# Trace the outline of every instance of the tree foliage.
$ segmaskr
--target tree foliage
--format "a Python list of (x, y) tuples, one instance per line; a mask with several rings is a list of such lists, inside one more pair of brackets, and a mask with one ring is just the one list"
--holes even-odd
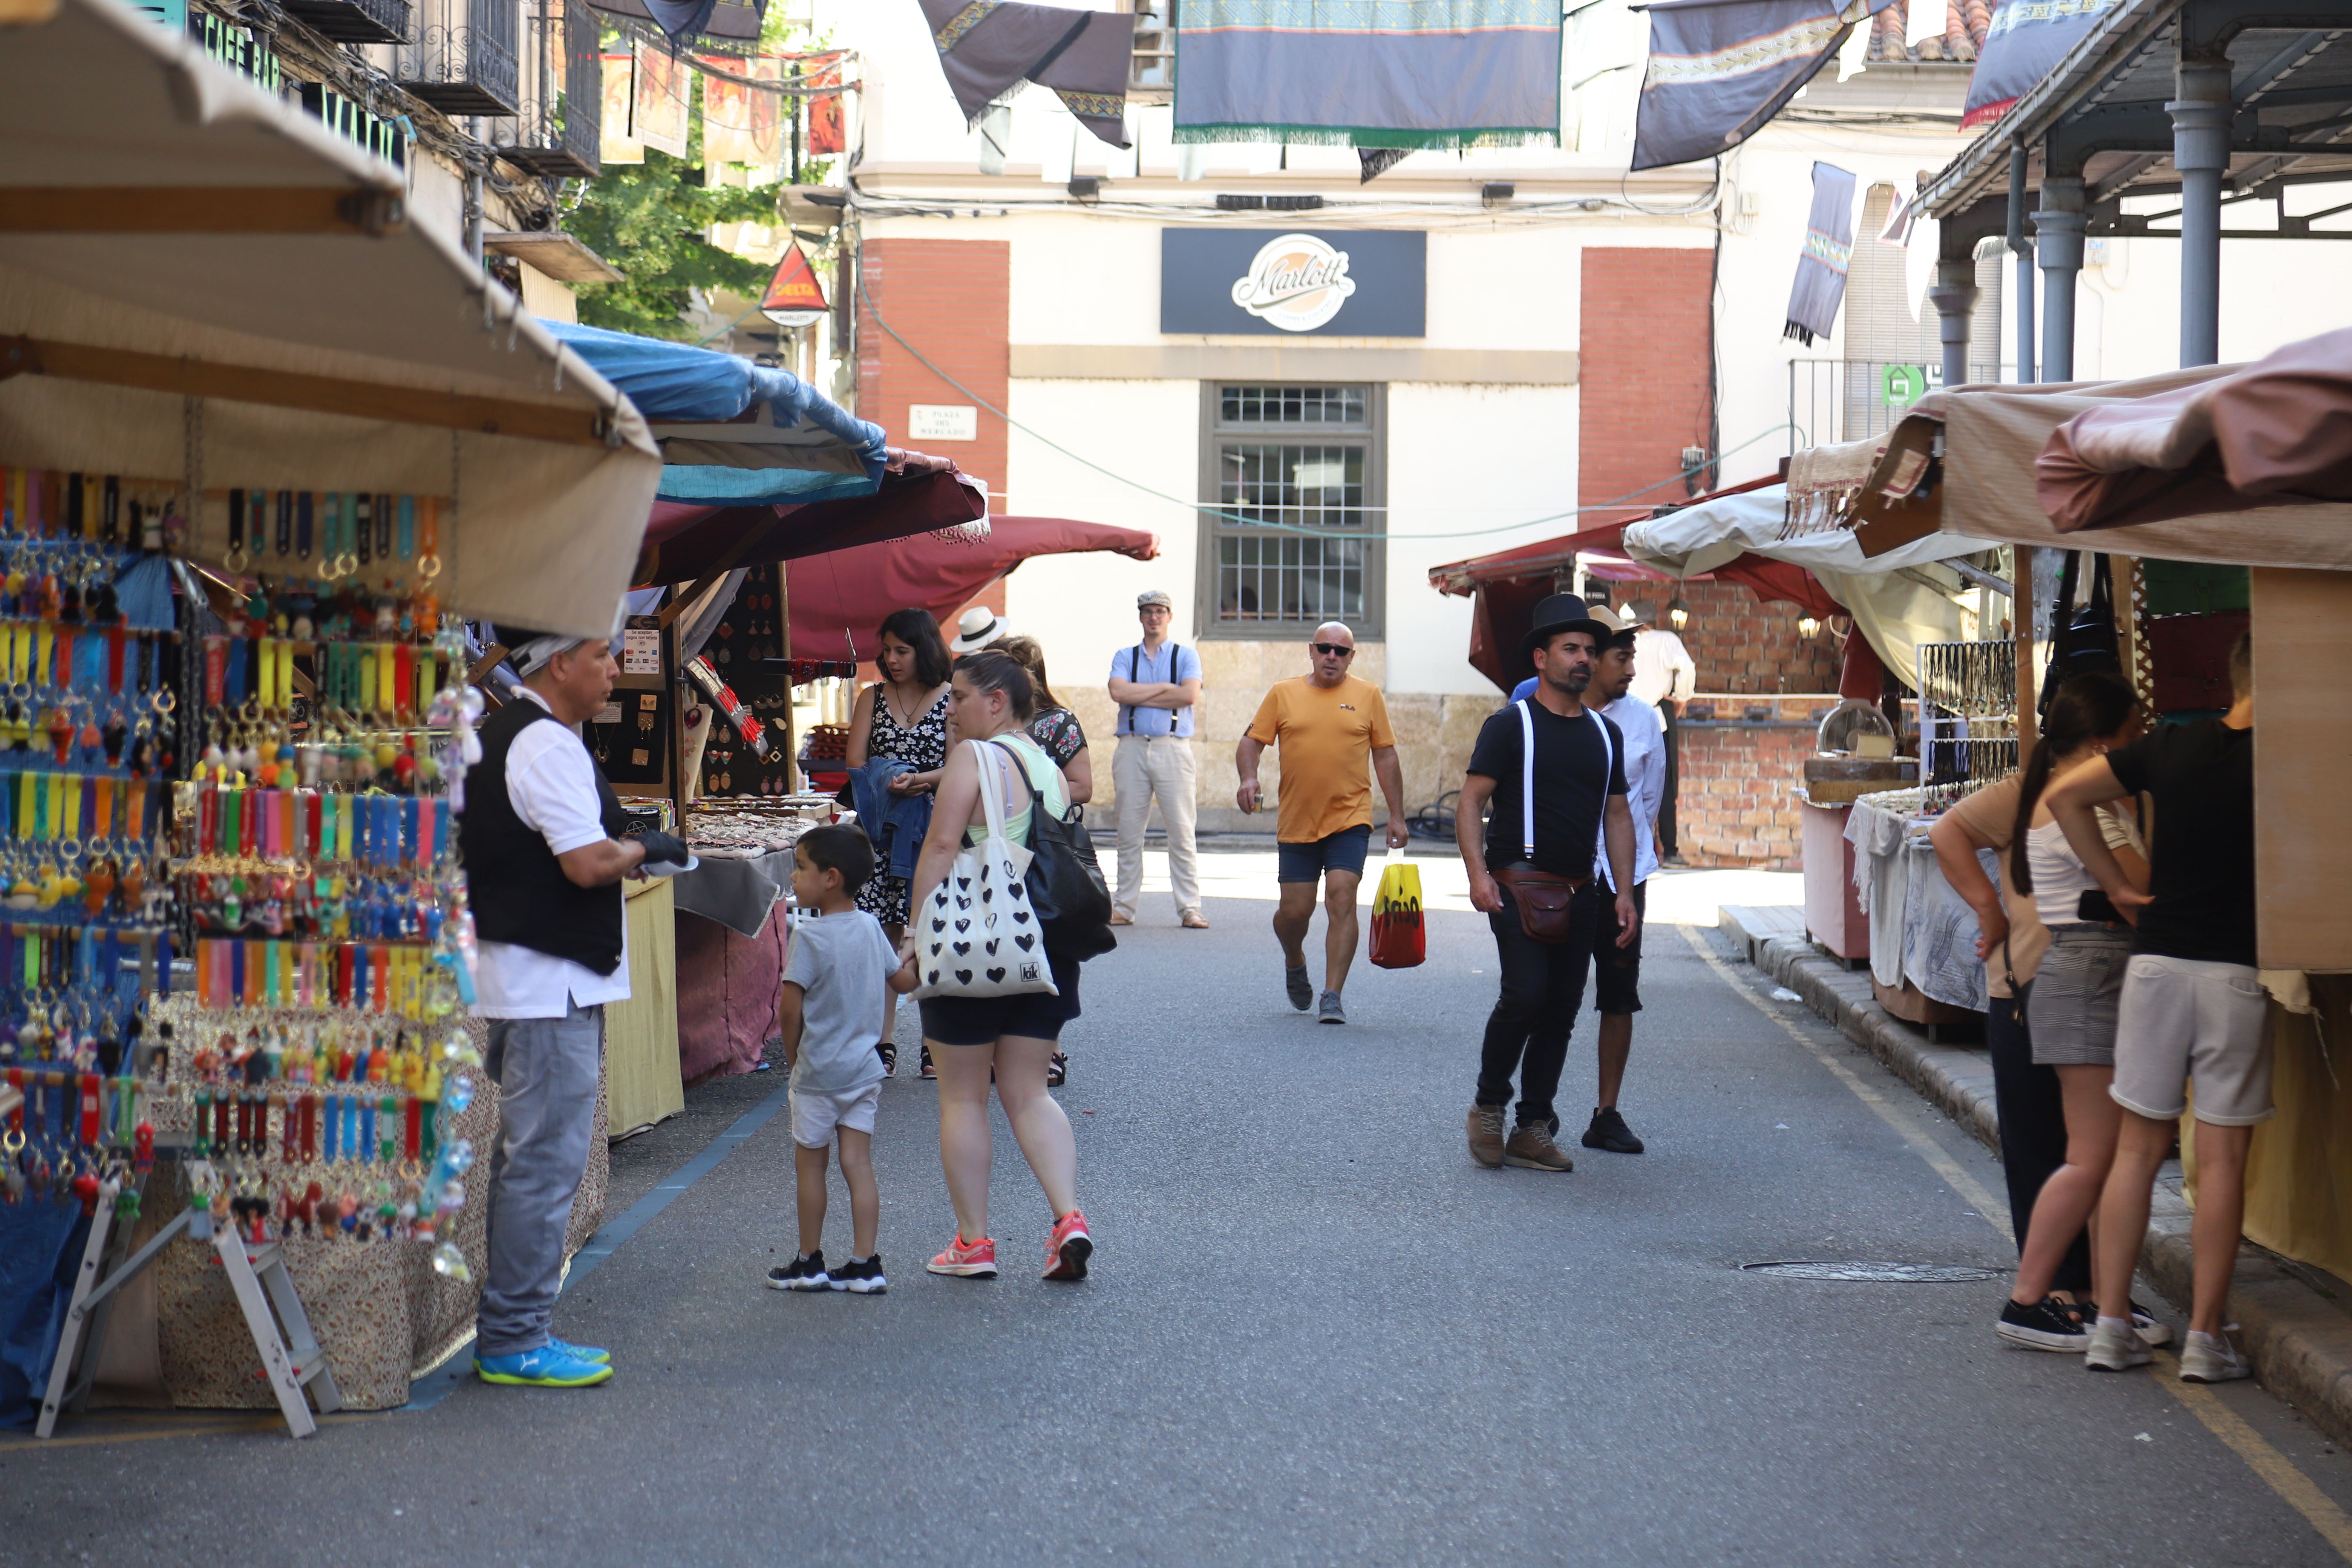
[(623, 282), (578, 287), (578, 319), (585, 324), (666, 338), (684, 337), (690, 289), (726, 289), (757, 298), (772, 268), (709, 244), (705, 236), (714, 222), (776, 222), (777, 186), (704, 188), (698, 122), (687, 160), (647, 148), (642, 165), (614, 165), (589, 185), (566, 226), (627, 276)]

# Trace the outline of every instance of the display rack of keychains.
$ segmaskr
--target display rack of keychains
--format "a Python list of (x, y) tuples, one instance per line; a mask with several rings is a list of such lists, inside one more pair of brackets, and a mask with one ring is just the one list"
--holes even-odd
[[(702, 798), (782, 797), (795, 788), (789, 733), (793, 688), (821, 679), (856, 679), (855, 661), (787, 658), (789, 640), (781, 565), (763, 565), (749, 570), (736, 597), (705, 644), (699, 659), (688, 667), (688, 676), (720, 712), (702, 755), (698, 794)], [(768, 737), (764, 746), (744, 730), (742, 717), (756, 721), (758, 733)]]
[(432, 590), (443, 504), (434, 497), (228, 491), (228, 565), (249, 575), (244, 599), (215, 603), (217, 623), (194, 639), (193, 764), (173, 789), (170, 830), (175, 922), (194, 970), (191, 993), (172, 1008), (181, 1040), (167, 1077), (175, 1111), (184, 1106), (194, 1200), (254, 1243), (294, 1238), (426, 1247), (440, 1273), (467, 1278), (463, 1251), (441, 1231), (463, 1204), (471, 1145), (447, 1130), (471, 1100), (479, 1057), (464, 1025), (472, 992), (472, 930), (454, 843), (481, 697), (468, 687), (463, 626), (443, 615)]
[(178, 488), (114, 476), (0, 467), (0, 1076), (12, 1106), (0, 1121), (0, 1202), (77, 1204), (91, 1213), (104, 1190), (118, 1191), (118, 1212), (134, 1215), (154, 1146), (148, 1066), (160, 1058), (143, 1016), (146, 998), (169, 989), (173, 947), (159, 838), (177, 746), (182, 640), (169, 625), (131, 625), (117, 593), (125, 574), (180, 533)]

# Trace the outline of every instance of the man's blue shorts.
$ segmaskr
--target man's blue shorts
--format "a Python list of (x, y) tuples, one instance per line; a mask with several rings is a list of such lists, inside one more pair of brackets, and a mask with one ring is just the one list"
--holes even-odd
[(1314, 883), (1327, 871), (1361, 876), (1367, 858), (1370, 831), (1370, 824), (1341, 830), (1312, 842), (1279, 844), (1278, 883)]

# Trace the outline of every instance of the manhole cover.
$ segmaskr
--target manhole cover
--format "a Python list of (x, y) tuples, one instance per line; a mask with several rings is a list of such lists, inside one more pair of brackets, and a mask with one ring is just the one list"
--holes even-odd
[(1832, 1261), (1793, 1260), (1754, 1263), (1740, 1266), (1742, 1270), (1794, 1279), (1849, 1282), (1979, 1282), (2007, 1278), (2006, 1271), (1979, 1267), (1876, 1261)]

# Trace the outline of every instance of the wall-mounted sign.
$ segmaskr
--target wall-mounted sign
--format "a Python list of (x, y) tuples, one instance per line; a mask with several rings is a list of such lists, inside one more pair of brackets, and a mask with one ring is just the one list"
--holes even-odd
[(977, 408), (973, 405), (910, 405), (907, 435), (909, 439), (919, 441), (973, 441), (977, 439)]
[(1160, 331), (1168, 333), (1244, 334), (1309, 334), (1420, 338), (1425, 331), (1425, 234), (1421, 231), (1324, 231), (1213, 228), (1162, 230)]

